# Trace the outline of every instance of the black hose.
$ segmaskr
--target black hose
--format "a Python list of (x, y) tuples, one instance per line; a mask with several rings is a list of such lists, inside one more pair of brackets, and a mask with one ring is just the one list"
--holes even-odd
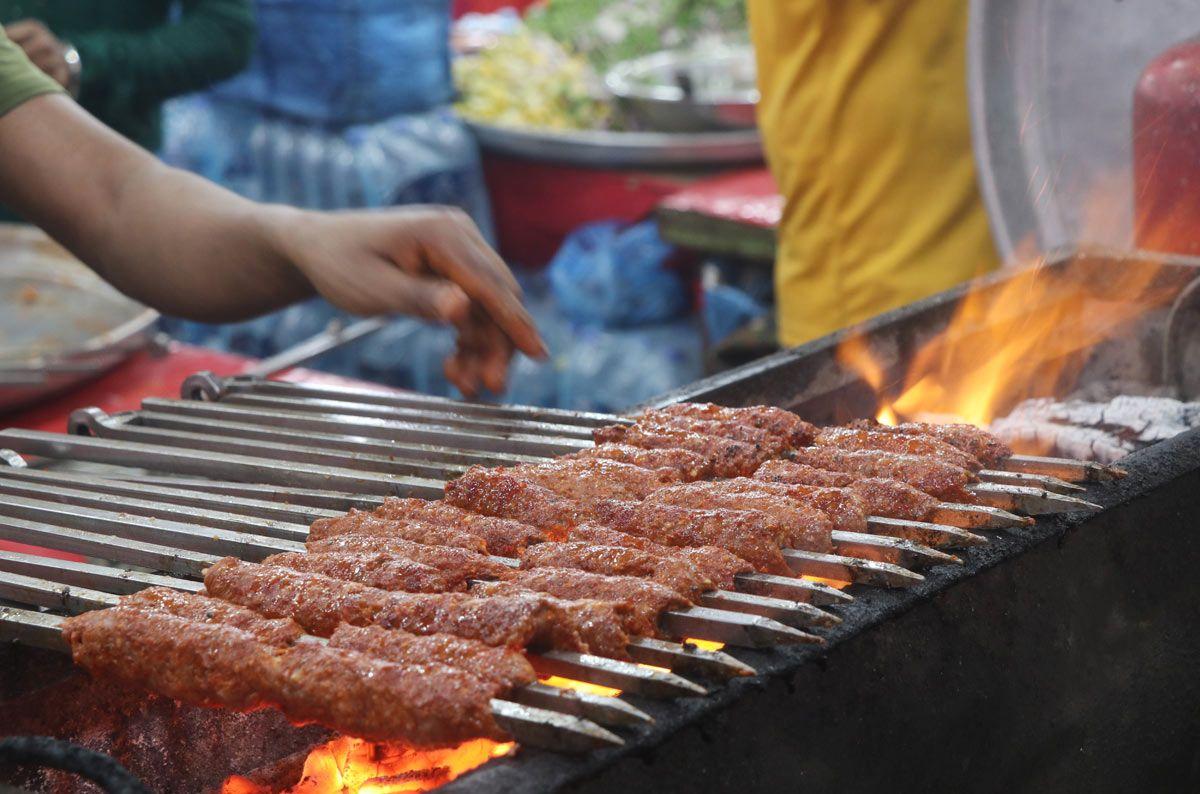
[(76, 774), (93, 781), (110, 794), (151, 794), (146, 786), (116, 760), (108, 756), (65, 741), (50, 737), (34, 736), (21, 736), (0, 739), (0, 761), (7, 761), (19, 765), (29, 765), (60, 770)]

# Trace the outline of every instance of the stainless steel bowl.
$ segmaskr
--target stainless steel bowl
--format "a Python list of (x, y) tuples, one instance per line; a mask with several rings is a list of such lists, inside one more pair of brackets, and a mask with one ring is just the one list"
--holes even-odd
[(619, 63), (607, 73), (605, 83), (623, 111), (645, 129), (664, 132), (698, 132), (753, 129), (756, 125), (755, 111), (759, 96), (756, 84), (756, 67), (752, 49), (748, 46), (715, 48), (711, 51), (666, 51)]
[(158, 314), (133, 301), (108, 286), (77, 261), (38, 250), (45, 240), (38, 233), (13, 227), (0, 228), (0, 413), (10, 411), (72, 387), (109, 369), (150, 344)]

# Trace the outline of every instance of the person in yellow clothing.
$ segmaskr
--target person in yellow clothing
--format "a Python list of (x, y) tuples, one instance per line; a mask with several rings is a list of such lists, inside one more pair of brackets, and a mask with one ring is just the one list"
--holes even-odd
[(790, 347), (937, 292), (996, 267), (997, 257), (975, 179), (966, 96), (965, 46), (968, 4), (962, 0), (748, 0), (752, 38), (757, 54), (761, 94), (759, 118), (769, 164), (785, 198), (775, 273), (780, 341)]

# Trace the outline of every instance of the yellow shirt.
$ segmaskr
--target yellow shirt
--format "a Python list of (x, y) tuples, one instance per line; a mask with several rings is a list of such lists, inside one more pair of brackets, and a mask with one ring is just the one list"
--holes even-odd
[(0, 117), (6, 113), (31, 98), (43, 94), (61, 91), (61, 87), (32, 64), (21, 49), (10, 41), (4, 31), (0, 27)]
[(769, 163), (785, 197), (775, 275), (781, 342), (795, 345), (942, 290), (996, 266), (996, 255), (976, 182), (966, 98), (965, 41), (968, 4), (962, 0), (749, 0), (751, 30), (757, 54), (762, 100), (758, 111)]

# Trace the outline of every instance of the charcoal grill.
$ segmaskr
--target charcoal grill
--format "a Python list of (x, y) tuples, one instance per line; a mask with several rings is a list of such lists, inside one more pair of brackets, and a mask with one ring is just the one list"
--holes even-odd
[[(1184, 523), (1199, 507), (1200, 435), (1194, 430), (1129, 457), (1127, 478), (1111, 481), (1107, 467), (1024, 458), (984, 477), (995, 504), (975, 509), (944, 505), (936, 523), (873, 520), (870, 534), (838, 538), (834, 555), (794, 554), (794, 572), (855, 582), (847, 591), (791, 577), (751, 576), (675, 620), (674, 635), (715, 639), (739, 647), (716, 653), (673, 642), (642, 641), (632, 655), (671, 672), (557, 653), (538, 660), (542, 671), (614, 686), (626, 692), (619, 700), (535, 689), (515, 697), (513, 725), (553, 748), (623, 742), (579, 757), (530, 747), (514, 758), (496, 760), (444, 788), (448, 791), (651, 790), (777, 790), (805, 785), (868, 788), (1116, 788), (1197, 782), (1194, 662), (1200, 645), (1187, 620), (1195, 616), (1200, 545)], [(585, 447), (591, 429), (619, 418), (541, 409), (471, 405), (431, 397), (349, 391), (198, 374), (186, 383), (182, 400), (146, 400), (140, 411), (111, 416), (90, 408), (73, 415), (69, 435), (0, 430), (7, 466), (0, 468), (0, 535), (122, 563), (123, 567), (64, 563), (15, 554), (0, 555), (0, 596), (8, 601), (0, 627), (24, 643), (6, 651), (17, 674), (0, 695), (12, 701), (70, 673), (63, 658), (30, 646), (56, 646), (55, 613), (106, 606), (118, 595), (153, 583), (195, 590), (198, 570), (223, 553), (251, 559), (298, 548), (308, 522), (354, 507), (372, 508), (387, 494), (437, 496), (443, 482), (469, 466), (531, 461)], [(656, 405), (683, 399), (786, 406), (816, 421), (832, 422), (875, 413), (875, 393), (835, 362), (836, 335), (666, 395)], [(105, 736), (143, 735), (156, 720), (189, 726), (150, 745), (167, 756), (213, 740), (199, 731), (279, 737), (256, 761), (267, 764), (325, 735), (295, 731), (272, 714), (228, 715), (172, 706), (154, 700), (108, 709)], [(884, 316), (860, 330), (888, 366), (900, 372), (925, 340), (944, 331), (960, 289)], [(1078, 254), (1048, 264), (1077, 270), (1080, 290), (1103, 290), (1105, 268), (1154, 267), (1163, 283), (1181, 289), (1199, 274), (1193, 262)], [(1147, 385), (1156, 381), (1139, 351), (1162, 329), (1162, 312), (1150, 312), (1120, 339), (1096, 348), (1082, 378), (1101, 378), (1136, 365)], [(198, 790), (255, 764), (244, 752), (187, 774), (184, 764), (147, 760), (146, 745), (126, 741), (122, 760), (144, 777), (170, 765), (174, 790)], [(23, 713), (20, 730), (57, 723), (51, 709), (81, 710), (86, 722), (108, 698), (77, 679), (68, 685), (70, 703), (46, 695), (44, 715)], [(1004, 275), (974, 286), (997, 289)], [(1039, 515), (1029, 524), (1009, 510)], [(54, 465), (28, 467), (27, 456)]]

